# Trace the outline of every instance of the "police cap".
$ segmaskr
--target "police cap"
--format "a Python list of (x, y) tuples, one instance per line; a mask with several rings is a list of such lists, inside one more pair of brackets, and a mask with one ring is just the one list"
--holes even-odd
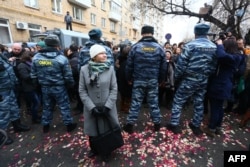
[(60, 42), (59, 38), (55, 35), (48, 35), (44, 40), (44, 41), (46, 45), (46, 46), (55, 47), (60, 46)]

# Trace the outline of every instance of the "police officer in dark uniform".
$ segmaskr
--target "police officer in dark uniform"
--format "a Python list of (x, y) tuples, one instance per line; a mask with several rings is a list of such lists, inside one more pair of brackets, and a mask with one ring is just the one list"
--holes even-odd
[(87, 64), (90, 59), (90, 55), (89, 51), (92, 45), (93, 46), (94, 44), (98, 44), (104, 47), (105, 48), (108, 61), (110, 61), (112, 65), (114, 64), (114, 60), (111, 48), (108, 47), (105, 42), (101, 40), (102, 35), (102, 31), (100, 29), (96, 28), (91, 30), (90, 30), (88, 34), (90, 38), (85, 44), (85, 46), (80, 50), (78, 62), (78, 69), (80, 72), (81, 67)]
[(57, 36), (51, 36), (46, 37), (44, 41), (47, 47), (39, 51), (34, 57), (32, 61), (31, 78), (38, 81), (41, 86), (42, 91), (43, 103), (43, 112), (42, 116), (43, 132), (45, 133), (49, 132), (50, 125), (52, 121), (53, 115), (53, 111), (55, 106), (55, 102), (57, 102), (59, 109), (60, 109), (63, 121), (67, 128), (67, 131), (70, 132), (76, 128), (77, 124), (73, 123), (73, 119), (71, 115), (69, 98), (67, 92), (67, 88), (74, 88), (74, 81), (71, 68), (70, 67), (68, 59), (60, 53), (59, 48), (60, 42)]
[(132, 93), (132, 99), (129, 113), (127, 117), (127, 122), (125, 126), (124, 125), (124, 130), (129, 133), (133, 133), (133, 126), (137, 120), (143, 99), (145, 96), (150, 107), (150, 112), (151, 118), (154, 124), (154, 130), (157, 131), (160, 129), (161, 117), (162, 117), (160, 111), (158, 103), (158, 87), (160, 82), (161, 84), (164, 80), (166, 72), (166, 66), (167, 68), (165, 53), (163, 48), (156, 40), (153, 36), (154, 32), (154, 27), (146, 25), (142, 27), (141, 34), (143, 37), (135, 44), (132, 47), (127, 60), (126, 71), (126, 77), (130, 84), (133, 84)]

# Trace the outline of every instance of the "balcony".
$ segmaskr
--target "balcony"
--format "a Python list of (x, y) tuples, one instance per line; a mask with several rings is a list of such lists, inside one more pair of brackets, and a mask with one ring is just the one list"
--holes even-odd
[(117, 22), (121, 21), (121, 14), (111, 11), (109, 13), (109, 19), (113, 21)]
[(80, 6), (84, 8), (90, 8), (91, 6), (91, 0), (69, 0), (67, 1), (78, 6)]

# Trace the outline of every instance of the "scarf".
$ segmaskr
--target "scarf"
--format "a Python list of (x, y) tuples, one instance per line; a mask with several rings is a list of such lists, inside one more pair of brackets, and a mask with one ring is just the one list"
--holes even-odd
[(100, 74), (104, 72), (104, 71), (109, 69), (111, 65), (110, 61), (106, 61), (105, 63), (99, 63), (93, 62), (91, 59), (89, 62), (89, 67), (88, 65), (89, 70), (90, 82), (91, 86), (93, 86), (97, 84), (97, 80), (98, 80)]

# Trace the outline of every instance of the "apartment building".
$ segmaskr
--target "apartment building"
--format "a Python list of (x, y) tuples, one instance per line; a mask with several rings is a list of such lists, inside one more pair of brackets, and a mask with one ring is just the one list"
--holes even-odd
[(155, 37), (160, 40), (164, 34), (161, 34), (163, 26), (161, 25), (162, 15), (152, 10), (147, 10), (147, 15), (140, 12), (140, 10), (131, 7), (136, 0), (0, 0), (0, 43), (6, 43), (30, 41), (33, 35), (44, 32), (48, 30), (62, 29), (66, 29), (66, 25), (64, 22), (64, 17), (68, 10), (73, 18), (73, 24), (72, 22), (73, 31), (82, 33), (87, 35), (89, 30), (93, 28), (100, 28), (103, 32), (103, 40), (113, 41), (114, 45), (127, 40), (133, 42), (138, 41), (141, 37), (140, 32), (141, 26), (145, 24), (155, 26)]

